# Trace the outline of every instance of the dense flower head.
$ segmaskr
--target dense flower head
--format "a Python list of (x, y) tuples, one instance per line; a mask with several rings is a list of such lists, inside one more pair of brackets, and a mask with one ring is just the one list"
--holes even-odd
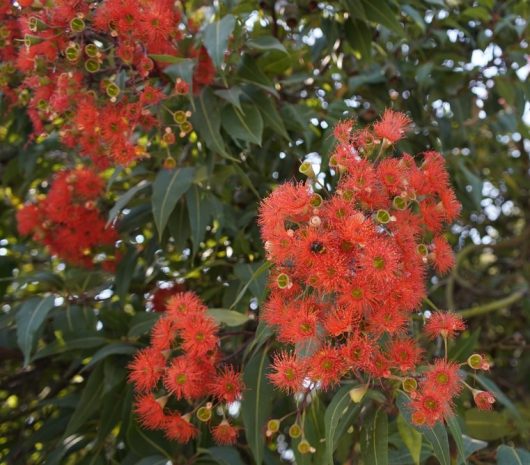
[[(34, 203), (25, 204), (17, 213), (18, 231), (24, 235), (32, 235), (34, 240), (46, 246), (52, 254), (74, 265), (89, 268), (94, 267), (98, 260), (104, 269), (113, 270), (116, 261), (115, 244), (118, 238), (117, 231), (111, 226), (106, 226), (106, 220), (100, 211), (97, 204), (103, 193), (104, 181), (98, 174), (87, 168), (82, 167), (74, 169), (60, 171), (53, 179), (47, 194)], [(94, 258), (99, 254), (103, 254), (101, 260)]]
[[(184, 443), (196, 437), (199, 431), (194, 424), (192, 415), (173, 408), (176, 402), (181, 406), (188, 403), (190, 412), (206, 401), (206, 409), (211, 410), (212, 401), (226, 410), (227, 405), (240, 399), (245, 388), (240, 373), (233, 366), (221, 363), (221, 349), (217, 323), (207, 314), (207, 308), (198, 296), (191, 292), (179, 292), (180, 286), (176, 285), (169, 288), (174, 290), (174, 294), (166, 297), (166, 311), (162, 313), (152, 329), (150, 345), (137, 353), (129, 366), (129, 380), (133, 385), (136, 392), (135, 411), (142, 425), (147, 428), (163, 430), (168, 438)], [(212, 428), (212, 435), (219, 444), (228, 444), (233, 442), (237, 436), (237, 428), (227, 423), (222, 423)]]
[[(261, 203), (259, 220), (268, 260), (274, 265), (269, 283), (270, 295), (261, 317), (275, 330), (278, 342), (287, 346), (274, 356), (270, 380), (278, 388), (288, 393), (304, 392), (312, 386), (327, 391), (346, 377), (362, 378), (367, 382), (413, 376), (419, 383), (411, 406), (416, 422), (430, 424), (445, 419), (451, 414), (452, 398), (461, 390), (462, 382), (457, 365), (444, 359), (425, 366), (424, 351), (411, 335), (411, 314), (419, 309), (426, 295), (425, 279), (430, 268), (444, 274), (455, 264), (451, 247), (443, 235), (444, 228), (457, 218), (460, 206), (451, 187), (443, 156), (431, 150), (414, 157), (408, 154), (397, 154), (392, 145), (402, 139), (413, 122), (405, 115), (388, 109), (374, 126), (357, 129), (352, 121), (342, 121), (335, 129), (337, 145), (328, 162), (338, 180), (317, 176), (307, 162), (301, 165), (300, 172), (308, 176), (307, 182), (288, 182), (279, 186)], [(463, 322), (456, 315), (441, 312), (433, 314), (423, 329), (429, 338), (441, 335), (451, 337), (463, 328)]]
[[(197, 30), (188, 27), (179, 5), (172, 0), (52, 0), (44, 2), (12, 2), (4, 0), (0, 3), (0, 19), (2, 23), (2, 37), (0, 41), (0, 92), (6, 95), (10, 104), (25, 106), (34, 128), (34, 137), (46, 137), (56, 130), (62, 143), (88, 157), (99, 167), (118, 164), (126, 165), (148, 154), (148, 146), (141, 142), (139, 135), (161, 125), (165, 119), (160, 116), (160, 103), (174, 96), (192, 91), (196, 93), (203, 87), (211, 84), (215, 78), (215, 68), (209, 54), (196, 38)], [(184, 58), (194, 63), (193, 73), (188, 82), (178, 86), (178, 90), (167, 86), (168, 76), (163, 73), (168, 64)], [(190, 132), (192, 127), (187, 118), (175, 124), (183, 137)], [(188, 107), (185, 98), (175, 105)], [(176, 101), (172, 100), (169, 106), (174, 106)]]

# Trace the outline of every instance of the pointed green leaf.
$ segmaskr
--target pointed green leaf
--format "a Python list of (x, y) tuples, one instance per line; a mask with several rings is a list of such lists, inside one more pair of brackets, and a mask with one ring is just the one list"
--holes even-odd
[(171, 214), (181, 196), (189, 189), (192, 184), (194, 172), (194, 168), (188, 167), (172, 170), (160, 170), (153, 184), (152, 206), (154, 219), (159, 235), (160, 240), (164, 230)]
[(238, 76), (242, 81), (250, 83), (278, 97), (279, 97), (278, 93), (274, 87), (273, 83), (264, 73), (253, 58), (248, 55), (244, 55), (241, 62), (238, 72)]
[(404, 443), (407, 447), (413, 460), (415, 465), (419, 465), (420, 461), (422, 444), (422, 437), (421, 433), (408, 424), (401, 413), (397, 419), (397, 425), (398, 431)]
[(67, 437), (78, 431), (99, 408), (101, 402), (103, 390), (102, 373), (101, 367), (97, 367), (93, 372), (85, 385), (78, 404), (72, 415), (65, 431), (63, 437)]
[(365, 62), (371, 60), (372, 46), (372, 32), (364, 21), (356, 19), (348, 19), (344, 25), (344, 30), (347, 42), (350, 46), (361, 58)]
[(193, 74), (196, 64), (195, 60), (187, 58), (188, 59), (182, 59), (169, 66), (164, 69), (164, 73), (169, 76), (175, 81), (179, 78), (184, 81), (191, 87), (193, 80)]
[(222, 98), (236, 107), (239, 111), (243, 112), (243, 108), (242, 108), (240, 100), (243, 93), (242, 89), (238, 86), (235, 86), (228, 89), (215, 90), (215, 94)]
[(153, 456), (146, 457), (135, 463), (137, 464), (134, 465), (167, 465), (169, 461), (168, 458), (160, 455), (151, 455)]
[(249, 361), (245, 367), (243, 377), (246, 388), (241, 407), (241, 411), (246, 437), (256, 463), (256, 465), (262, 465), (265, 442), (264, 427), (270, 416), (272, 408), (273, 387), (269, 382), (267, 376), (270, 363), (266, 349), (255, 354)]
[(35, 337), (38, 331), (45, 320), (49, 312), (54, 306), (55, 296), (48, 296), (44, 298), (34, 297), (24, 302), (16, 313), (17, 333), (17, 342), (24, 355), (24, 366), (28, 365), (31, 357), (31, 353), (36, 341)]
[(246, 46), (251, 49), (262, 51), (273, 50), (279, 51), (284, 53), (288, 53), (284, 46), (279, 40), (272, 36), (261, 36), (250, 39), (246, 42)]
[(380, 409), (373, 412), (371, 416), (363, 423), (363, 439), (361, 443), (361, 450), (364, 463), (372, 465), (388, 465), (388, 422), (387, 413)]
[(194, 254), (196, 253), (205, 235), (207, 226), (209, 225), (212, 217), (212, 211), (210, 203), (197, 186), (193, 186), (186, 195), (187, 209), (188, 210)]
[(497, 450), (497, 465), (526, 465), (530, 464), (530, 452), (527, 451), (520, 448), (516, 448), (504, 445), (500, 445)]
[(220, 308), (209, 308), (207, 314), (213, 318), (216, 322), (224, 324), (228, 326), (240, 326), (248, 322), (249, 318), (248, 316), (236, 311)]
[(227, 49), (228, 44), (228, 40), (234, 29), (235, 25), (235, 18), (231, 15), (227, 15), (220, 20), (210, 24), (204, 29), (203, 36), (203, 42), (212, 60), (217, 68), (221, 66), (224, 60), (224, 55)]
[(404, 29), (400, 22), (396, 19), (400, 16), (391, 9), (387, 0), (361, 0), (367, 19), (374, 23), (383, 25), (400, 36), (404, 36)]
[(504, 415), (495, 411), (488, 411), (476, 409), (470, 409), (465, 412), (465, 420), (466, 432), (472, 437), (486, 441), (499, 439), (508, 435), (513, 429)]
[(271, 97), (260, 91), (250, 94), (250, 97), (259, 109), (263, 118), (265, 125), (269, 127), (288, 141), (289, 137), (282, 119)]
[(242, 140), (251, 143), (261, 145), (263, 128), (263, 121), (259, 111), (255, 106), (245, 105), (243, 107), (243, 112), (239, 111), (235, 106), (226, 106), (222, 112), (222, 124), (227, 133), (235, 140)]
[(219, 154), (224, 157), (232, 160), (237, 161), (226, 152), (226, 147), (220, 132), (221, 122), (219, 101), (215, 96), (213, 92), (209, 87), (205, 87), (202, 91), (199, 96), (195, 97), (194, 101), (195, 109), (191, 117), (191, 121), (195, 130), (199, 133), (200, 139), (204, 141), (207, 147), (214, 152)]
[(119, 354), (126, 355), (134, 354), (138, 349), (134, 346), (130, 344), (120, 343), (112, 343), (98, 350), (93, 356), (88, 364), (84, 367), (82, 371), (84, 371), (92, 367), (105, 358), (111, 355)]
[(148, 56), (153, 60), (162, 63), (173, 64), (181, 62), (185, 58), (174, 56), (175, 55), (159, 54), (149, 54)]
[(346, 385), (337, 391), (327, 408), (324, 417), (325, 433), (326, 455), (326, 464), (330, 465), (334, 465), (333, 454), (338, 445), (339, 440), (346, 430), (353, 418), (360, 409), (360, 404), (354, 404), (351, 399), (349, 392), (353, 385)]
[(143, 180), (131, 188), (121, 196), (116, 202), (109, 212), (107, 223), (107, 226), (116, 218), (121, 210), (133, 199), (136, 194), (142, 190), (150, 185), (150, 182), (146, 180)]
[[(444, 425), (438, 422), (434, 427), (416, 427), (417, 430), (423, 434), (433, 447), (433, 451), (435, 456), (441, 465), (451, 465), (451, 460), (448, 437), (447, 432)], [(402, 415), (409, 425), (413, 426), (411, 420), (411, 414), (409, 405), (410, 399), (403, 393), (399, 392), (397, 396), (397, 401), (396, 403)]]
[(446, 420), (447, 426), (456, 444), (459, 457), (458, 459), (460, 463), (467, 464), (465, 446), (464, 448), (463, 436), (459, 421), (456, 416), (452, 416)]

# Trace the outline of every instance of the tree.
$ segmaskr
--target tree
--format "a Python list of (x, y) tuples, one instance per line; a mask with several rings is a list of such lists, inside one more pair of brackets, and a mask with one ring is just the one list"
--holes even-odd
[[(184, 2), (54, 1), (5, 1), (0, 2), (0, 152), (3, 192), (0, 259), (3, 311), (0, 319), (2, 459), (6, 463), (164, 463), (167, 458), (176, 463), (278, 463), (295, 455), (298, 463), (356, 463), (360, 454), (365, 463), (449, 463), (464, 454), (477, 463), (508, 463), (515, 456), (525, 464), (528, 435), (528, 394), (529, 358), (524, 346), (528, 336), (528, 126), (528, 4), (524, 1), (278, 1)], [(473, 388), (492, 392), (496, 399), (495, 411), (472, 410), (468, 391), (456, 403), (457, 419), (429, 430), (411, 428), (405, 404), (398, 398), (397, 407), (375, 388), (365, 393), (346, 385), (321, 392), (312, 400), (304, 418), (307, 438), (316, 453), (300, 456), (297, 430), (280, 440), (271, 421), (293, 411), (293, 398), (272, 389), (266, 365), (279, 344), (262, 318), (270, 271), (256, 218), (260, 201), (284, 181), (307, 179), (299, 168), (307, 161), (330, 181), (330, 159), (336, 146), (332, 131), (338, 122), (353, 118), (365, 127), (377, 121), (387, 106), (405, 113), (414, 123), (413, 130), (397, 144), (398, 152), (416, 153), (432, 149), (443, 154), (463, 210), (447, 238), (457, 251), (455, 268), (445, 277), (428, 276), (429, 298), (420, 309), (451, 309), (467, 319), (467, 330), (449, 348), (449, 359), (464, 363), (471, 354), (487, 352), (492, 365), (489, 374), (474, 373), (465, 379)], [(169, 295), (188, 290), (200, 296), (221, 327), (222, 351), (242, 373), (246, 388), (237, 425), (243, 428), (236, 447), (215, 446), (205, 426), (199, 438), (183, 446), (142, 428), (132, 410), (133, 391), (126, 368), (137, 352), (149, 343), (149, 333)], [(278, 425), (286, 434), (291, 420)]]

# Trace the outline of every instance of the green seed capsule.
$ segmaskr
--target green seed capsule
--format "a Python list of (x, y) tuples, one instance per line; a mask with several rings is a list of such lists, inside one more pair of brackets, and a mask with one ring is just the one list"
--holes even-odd
[(408, 202), (403, 197), (399, 196), (398, 196), (393, 199), (393, 207), (399, 210), (404, 210), (407, 208), (408, 204)]
[(116, 98), (120, 93), (121, 91), (118, 85), (112, 82), (110, 82), (106, 87), (106, 89), (105, 89), (108, 96), (112, 98)]
[(187, 121), (187, 119), (186, 112), (184, 111), (178, 110), (180, 111), (175, 111), (173, 114), (173, 118), (176, 124), (180, 125)]
[(96, 57), (98, 53), (98, 47), (94, 44), (87, 44), (84, 49), (86, 55), (92, 58)]
[(405, 392), (410, 393), (416, 391), (418, 386), (416, 379), (412, 378), (405, 378), (402, 383), (403, 389)]
[(267, 430), (272, 433), (275, 433), (279, 431), (280, 425), (280, 420), (276, 419), (272, 419), (268, 421), (267, 426)]
[(311, 163), (307, 162), (303, 162), (300, 167), (299, 170), (299, 172), (311, 178), (315, 178), (315, 174), (312, 166)]
[(98, 61), (94, 59), (88, 59), (85, 63), (85, 69), (90, 73), (95, 73), (99, 71), (100, 69), (100, 65)]
[(86, 27), (84, 20), (78, 17), (74, 18), (70, 21), (70, 27), (73, 32), (79, 33), (83, 31)]
[(202, 422), (207, 422), (211, 419), (212, 415), (212, 409), (203, 406), (198, 409), (197, 414), (197, 418)]
[(385, 210), (379, 210), (376, 215), (376, 218), (379, 223), (383, 224), (387, 224), (390, 220), (390, 214)]
[(429, 251), (428, 252), (428, 247), (424, 244), (418, 244), (417, 249), (418, 253), (422, 256), (424, 257), (428, 255)]
[(295, 439), (301, 436), (302, 434), (302, 430), (300, 426), (297, 424), (295, 423), (291, 425), (289, 429), (289, 436), (294, 439)]
[(290, 280), (288, 275), (284, 273), (282, 273), (278, 275), (277, 280), (278, 287), (281, 289), (284, 289), (288, 287), (290, 283)]
[(468, 364), (471, 368), (476, 370), (481, 369), (483, 362), (483, 357), (479, 354), (472, 354), (467, 360)]

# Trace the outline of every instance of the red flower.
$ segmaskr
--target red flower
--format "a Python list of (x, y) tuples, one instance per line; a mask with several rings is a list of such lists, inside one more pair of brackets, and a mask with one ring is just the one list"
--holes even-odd
[(409, 117), (402, 113), (387, 109), (384, 113), (380, 121), (374, 124), (374, 132), (379, 138), (387, 140), (392, 143), (396, 142), (401, 139), (412, 122)]
[(286, 352), (280, 352), (276, 354), (275, 353), (272, 365), (274, 372), (268, 375), (269, 378), (274, 385), (287, 393), (298, 392), (302, 387), (302, 383), (306, 374), (305, 372), (306, 368), (304, 361), (299, 359), (294, 355)]
[(454, 363), (443, 360), (436, 360), (425, 373), (425, 379), (422, 384), (425, 389), (441, 392), (445, 394), (449, 397), (456, 395), (462, 389), (461, 378), (458, 365)]
[(164, 413), (164, 409), (165, 399), (156, 399), (153, 394), (149, 393), (137, 398), (135, 402), (135, 413), (140, 417), (140, 421), (143, 426), (148, 429), (158, 429), (164, 426), (167, 419)]
[(217, 444), (222, 445), (228, 445), (235, 444), (238, 434), (238, 429), (230, 424), (224, 419), (220, 424), (216, 426), (212, 429), (212, 433), (213, 437)]
[(234, 402), (240, 397), (244, 387), (240, 373), (236, 372), (232, 366), (225, 367), (215, 376), (210, 385), (210, 391), (220, 400), (226, 402)]
[(419, 362), (422, 351), (414, 340), (406, 338), (408, 339), (396, 339), (392, 340), (387, 350), (388, 357), (390, 358), (392, 366), (396, 367), (402, 372), (407, 372), (415, 368)]
[(465, 330), (465, 325), (461, 317), (451, 312), (442, 312), (438, 311), (438, 312), (433, 313), (424, 326), (424, 331), (432, 340), (438, 336), (451, 339), (455, 337), (456, 333)]
[(427, 424), (428, 426), (432, 426), (438, 422), (450, 417), (452, 413), (452, 410), (447, 395), (439, 391), (430, 390), (420, 392), (416, 398), (412, 400), (411, 405), (413, 412), (412, 419), (417, 424)]
[(165, 359), (161, 353), (157, 350), (152, 348), (146, 348), (138, 352), (135, 356), (134, 360), (130, 363), (129, 368), (130, 369), (129, 380), (134, 383), (136, 389), (140, 391), (147, 391), (155, 387), (158, 381), (161, 379), (165, 365)]
[(164, 428), (166, 435), (169, 439), (175, 440), (181, 443), (186, 443), (197, 436), (199, 430), (192, 424), (191, 424), (187, 415), (182, 416), (178, 413), (173, 413), (167, 417), (166, 421), (163, 428)]
[(172, 361), (165, 374), (164, 379), (164, 385), (168, 391), (172, 393), (177, 399), (185, 398), (190, 399), (196, 398), (202, 394), (202, 386), (204, 381), (202, 372), (191, 357), (183, 356), (179, 356)]

